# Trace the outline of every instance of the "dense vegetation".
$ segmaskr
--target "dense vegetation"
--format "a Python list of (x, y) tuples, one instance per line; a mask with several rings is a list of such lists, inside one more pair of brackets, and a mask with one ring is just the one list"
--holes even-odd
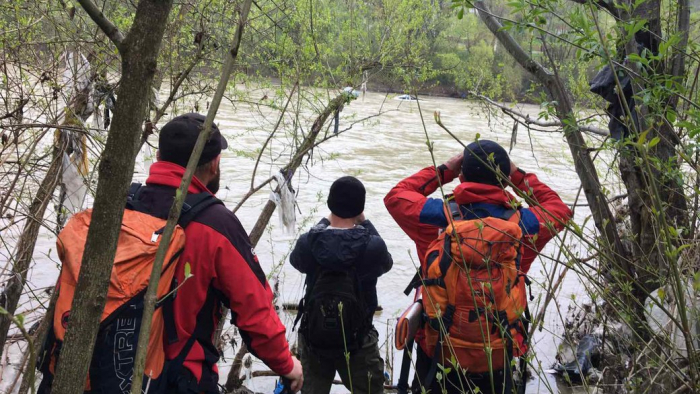
[[(699, 69), (700, 1), (622, 0), (524, 0), (498, 1), (349, 0), (181, 1), (38, 1), (8, 0), (0, 3), (0, 119), (2, 142), (0, 153), (0, 230), (12, 229), (16, 236), (1, 238), (6, 262), (1, 262), (0, 347), (4, 347), (11, 326), (19, 329), (9, 335), (29, 342), (19, 369), (30, 371), (47, 323), (37, 324), (30, 334), (24, 316), (33, 312), (19, 306), (40, 228), (58, 231), (65, 221), (67, 181), (63, 161), (69, 154), (79, 179), (95, 197), (95, 211), (104, 219), (88, 240), (89, 250), (102, 274), (86, 278), (85, 286), (97, 286), (81, 297), (99, 299), (99, 282), (109, 275), (122, 204), (114, 195), (125, 195), (138, 149), (169, 114), (191, 106), (205, 113), (214, 98), (276, 111), (280, 119), (264, 127), (269, 137), (256, 152), (235, 152), (257, 160), (274, 139), (283, 147), (275, 165), (294, 173), (326, 134), (321, 133), (348, 98), (337, 91), (347, 86), (368, 90), (441, 94), (495, 101), (528, 101), (542, 106), (537, 120), (501, 105), (517, 131), (519, 125), (563, 132), (582, 185), (580, 193), (590, 207), (592, 225), (570, 223), (566, 233), (588, 249), (586, 258), (565, 249), (556, 269), (575, 272), (588, 282), (592, 301), (599, 302), (603, 332), (632, 332), (614, 352), (629, 357), (606, 359), (605, 390), (626, 392), (696, 392), (700, 386), (700, 363), (694, 325), (699, 309), (687, 300), (699, 298), (698, 243), (700, 112), (697, 97)], [(611, 68), (611, 102), (619, 106), (615, 119), (624, 131), (610, 138), (597, 120), (580, 114), (592, 110), (604, 115), (608, 103), (589, 91), (589, 81), (605, 66)], [(84, 124), (94, 113), (95, 90), (117, 92), (117, 103), (111, 128)], [(602, 186), (594, 162), (602, 151), (611, 154), (620, 196)], [(664, 332), (645, 313), (645, 303), (659, 305), (670, 329)], [(269, 202), (251, 234), (256, 243), (275, 207)], [(277, 180), (257, 178), (253, 169), (251, 188), (241, 201)], [(82, 392), (79, 368), (59, 377)], [(47, 294), (30, 294), (43, 302), (35, 310), (51, 309)], [(227, 389), (240, 386), (239, 371), (235, 369)], [(550, 283), (543, 285), (556, 293), (557, 281), (553, 271)], [(224, 66), (235, 62), (230, 82)], [(34, 382), (28, 372), (22, 392)], [(584, 132), (602, 135), (601, 139), (584, 138)], [(59, 207), (47, 220), (50, 202)], [(227, 88), (214, 97), (217, 84)], [(75, 346), (74, 355), (88, 347)], [(625, 100), (614, 92), (626, 92)]]

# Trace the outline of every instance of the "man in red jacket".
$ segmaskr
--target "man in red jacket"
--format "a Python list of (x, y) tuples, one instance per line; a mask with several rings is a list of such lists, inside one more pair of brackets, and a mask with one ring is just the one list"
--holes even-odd
[[(401, 181), (386, 195), (384, 202), (391, 215), (410, 238), (415, 242), (422, 270), (425, 270), (425, 254), (430, 244), (448, 224), (444, 200), (428, 197), (440, 187), (459, 177), (460, 183), (454, 190), (454, 199), (462, 210), (479, 210), (487, 212), (489, 216), (499, 217), (503, 212), (517, 206), (521, 216), (520, 226), (524, 235), (521, 262), (521, 270), (526, 274), (537, 255), (572, 216), (572, 212), (556, 193), (540, 181), (535, 174), (525, 172), (512, 163), (505, 150), (494, 141), (481, 140), (467, 146), (463, 153), (455, 156), (439, 167), (428, 167)], [(416, 373), (421, 380), (430, 366), (431, 358), (425, 352), (426, 347), (424, 337), (419, 333), (416, 339), (419, 344)], [(510, 184), (529, 199), (529, 208), (520, 207), (520, 203), (504, 188)], [(417, 389), (418, 379), (414, 379), (413, 388)], [(490, 385), (485, 392), (491, 392)]]
[[(260, 266), (247, 234), (236, 216), (222, 204), (215, 204), (200, 213), (186, 228), (186, 244), (178, 263), (175, 278), (179, 286), (173, 305), (172, 323), (167, 330), (166, 355), (168, 359), (182, 361), (180, 370), (171, 372), (169, 393), (219, 393), (217, 363), (220, 354), (213, 343), (222, 305), (231, 308), (232, 323), (236, 325), (250, 352), (267, 364), (272, 371), (291, 380), (291, 389), (296, 392), (302, 387), (303, 379), (301, 363), (291, 354), (285, 335), (285, 328), (272, 305), (272, 291)], [(205, 118), (199, 114), (192, 113), (176, 117), (160, 130), (158, 161), (152, 165), (145, 186), (139, 190), (138, 200), (154, 216), (166, 218)], [(219, 187), (220, 171), (220, 153), (228, 144), (215, 125), (206, 145), (187, 193), (216, 193)], [(191, 267), (191, 277), (185, 278), (185, 263)]]

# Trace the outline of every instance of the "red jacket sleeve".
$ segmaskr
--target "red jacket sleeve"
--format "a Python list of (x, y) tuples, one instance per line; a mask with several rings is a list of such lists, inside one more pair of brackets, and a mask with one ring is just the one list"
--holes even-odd
[(243, 251), (244, 256), (226, 239), (221, 239), (218, 246), (215, 267), (216, 273), (213, 286), (218, 289), (229, 299), (232, 316), (232, 320), (238, 328), (251, 353), (261, 360), (274, 372), (284, 376), (293, 370), (293, 363), (286, 336), (286, 331), (274, 308), (272, 291), (264, 276), (252, 249)]
[[(385, 196), (384, 201), (386, 208), (397, 223), (402, 229), (417, 245), (419, 256), (422, 264), (425, 250), (436, 237), (436, 225), (421, 222), (421, 211), (428, 200), (427, 196), (435, 192), (439, 187), (440, 183), (444, 184), (449, 183), (455, 178), (455, 173), (443, 166), (439, 166), (436, 171), (436, 167), (428, 167), (401, 181)], [(442, 182), (439, 182), (436, 174), (440, 174)]]
[(530, 245), (526, 245), (522, 258), (521, 265), (523, 272), (527, 273), (532, 262), (544, 247), (557, 233), (563, 229), (565, 224), (572, 218), (573, 214), (571, 210), (561, 199), (559, 195), (539, 180), (535, 174), (525, 172), (520, 169), (509, 177), (515, 186), (532, 200), (528, 201), (529, 205), (529, 210), (533, 212), (537, 218), (540, 224), (539, 233), (530, 240)]

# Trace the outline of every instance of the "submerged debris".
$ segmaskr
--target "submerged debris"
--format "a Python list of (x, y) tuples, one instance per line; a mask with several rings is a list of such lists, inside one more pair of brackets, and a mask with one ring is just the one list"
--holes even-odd
[[(581, 380), (588, 375), (588, 373), (593, 367), (594, 361), (598, 366), (599, 362), (601, 349), (600, 350), (601, 342), (597, 337), (589, 334), (584, 336), (578, 343), (575, 353), (572, 357), (569, 355), (565, 358), (575, 358), (565, 364), (558, 363), (553, 367), (558, 373), (567, 375), (572, 380)], [(571, 348), (566, 349), (570, 352)]]
[(619, 386), (626, 374), (615, 372), (617, 367), (621, 368), (618, 372), (628, 370), (631, 358), (629, 354), (628, 345), (633, 337), (632, 331), (623, 324), (612, 321), (606, 318), (605, 307), (596, 304), (570, 305), (565, 322), (565, 331), (557, 355), (557, 363), (552, 367), (552, 371), (560, 375), (568, 384), (596, 384), (604, 380), (606, 384), (612, 387)]

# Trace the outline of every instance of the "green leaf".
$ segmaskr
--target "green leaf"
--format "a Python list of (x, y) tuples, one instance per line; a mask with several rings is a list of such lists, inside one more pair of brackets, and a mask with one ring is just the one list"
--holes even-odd
[(457, 17), (459, 20), (463, 19), (464, 13), (464, 8), (462, 8), (458, 11), (457, 16)]
[(573, 229), (574, 233), (579, 236), (579, 237), (583, 235), (583, 231), (581, 227), (574, 221), (570, 221), (569, 224)]
[(640, 134), (640, 135), (637, 142), (640, 146), (644, 144), (646, 142), (648, 133), (649, 133), (649, 130), (647, 130)]
[(669, 226), (667, 227), (669, 232), (672, 236), (676, 237), (678, 236), (678, 232), (677, 229), (671, 226)]
[(671, 110), (667, 110), (666, 113), (666, 119), (672, 124), (674, 124), (676, 120), (677, 116), (677, 115), (675, 112)]
[(192, 277), (191, 270), (191, 266), (189, 262), (186, 262), (185, 265), (184, 269), (185, 279)]
[(655, 137), (649, 142), (648, 146), (649, 148), (653, 148), (655, 146), (660, 142), (660, 139), (657, 135), (657, 137)]

